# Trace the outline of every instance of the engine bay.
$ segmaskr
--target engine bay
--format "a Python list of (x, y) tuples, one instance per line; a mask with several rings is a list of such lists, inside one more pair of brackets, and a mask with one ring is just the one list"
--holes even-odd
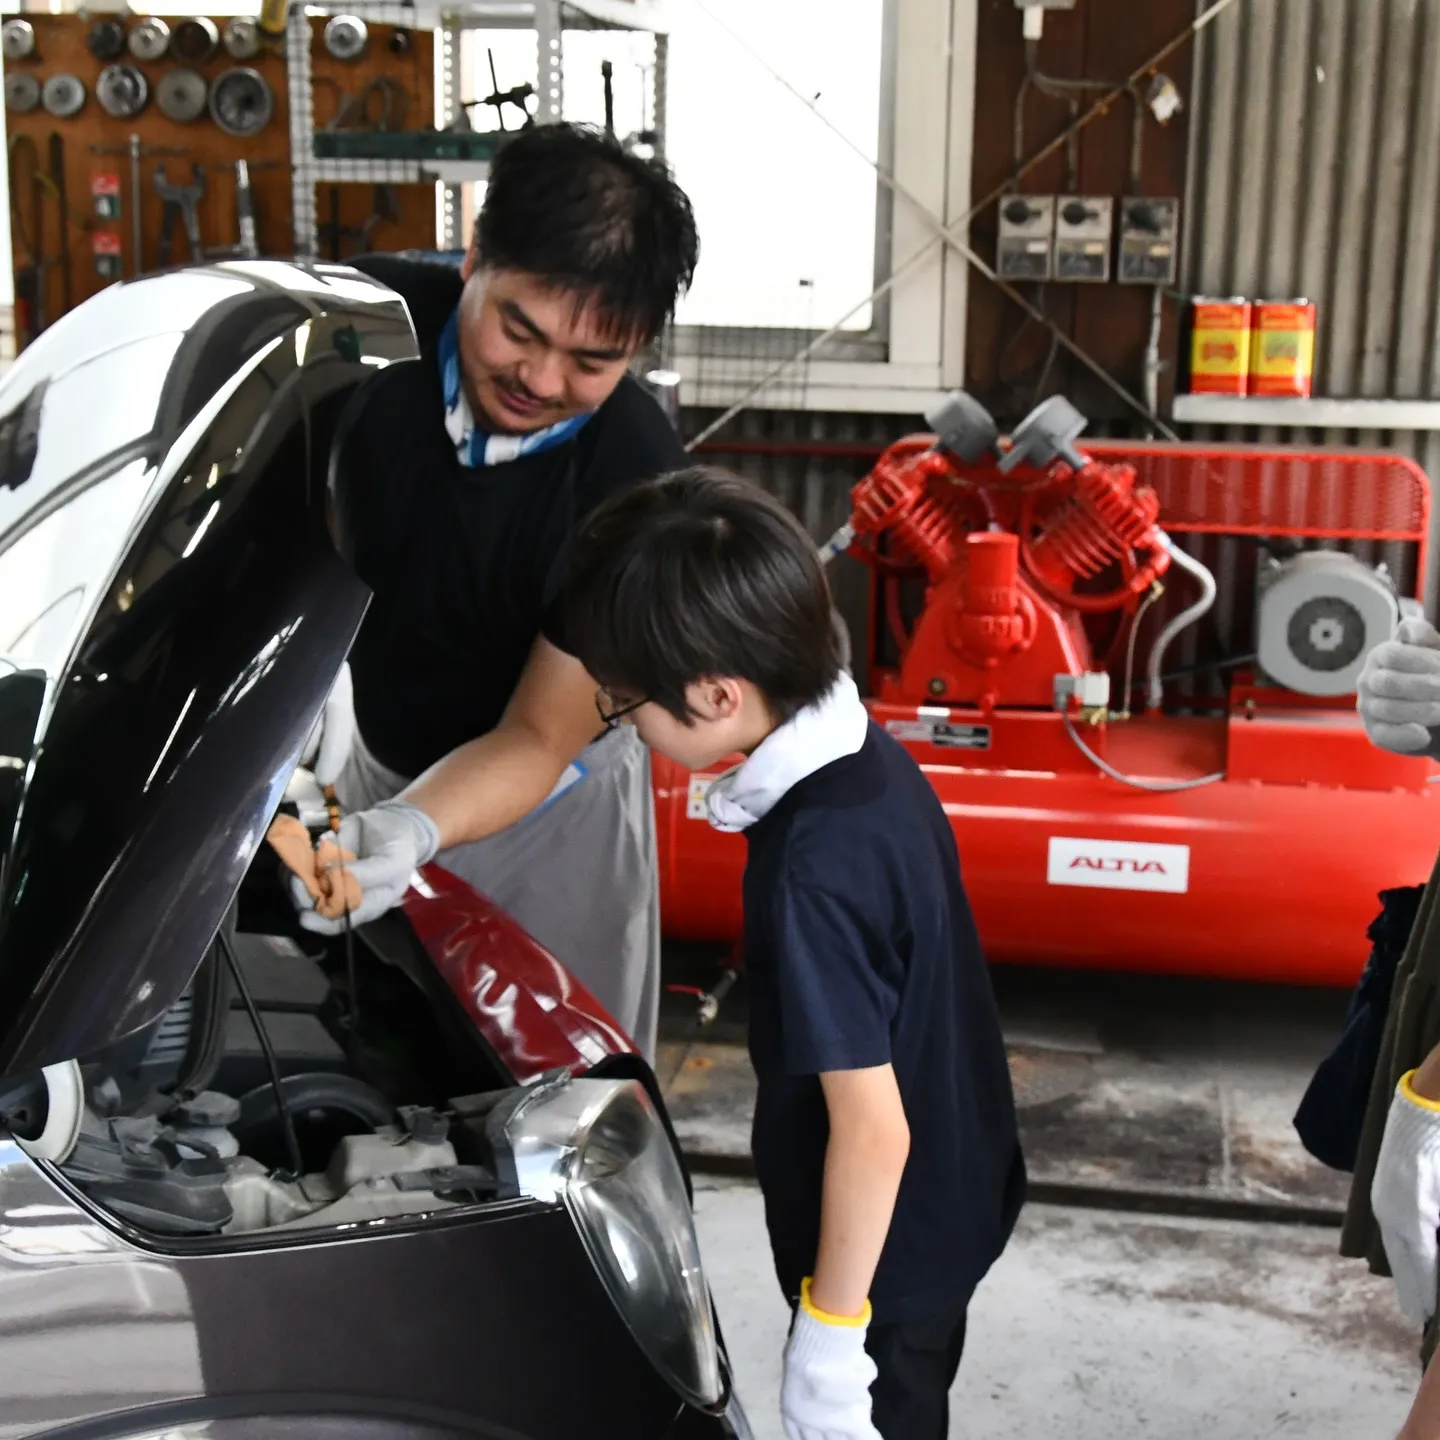
[(396, 914), (331, 940), (300, 929), (280, 890), (274, 853), (262, 847), (238, 900), (186, 990), (157, 1021), (104, 1053), (63, 1069), (70, 1078), (60, 1086), (50, 1071), (41, 1092), (0, 1098), (9, 1126), (37, 1159), (48, 1160), (94, 1203), (142, 1230), (162, 1236), (222, 1236), (354, 1224), (451, 1208), (501, 1197), (485, 1117), (514, 1085), (435, 972), (402, 915)]

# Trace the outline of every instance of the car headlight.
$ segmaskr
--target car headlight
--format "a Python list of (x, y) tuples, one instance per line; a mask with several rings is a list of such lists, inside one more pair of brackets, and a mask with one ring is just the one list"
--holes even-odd
[(647, 1091), (635, 1080), (573, 1079), (564, 1074), (539, 1081), (492, 1111), (488, 1128), (498, 1166), (520, 1194), (566, 1206), (608, 1294), (646, 1356), (687, 1401), (711, 1410), (722, 1402), (723, 1392), (714, 1320), (684, 1178), (673, 1149)]

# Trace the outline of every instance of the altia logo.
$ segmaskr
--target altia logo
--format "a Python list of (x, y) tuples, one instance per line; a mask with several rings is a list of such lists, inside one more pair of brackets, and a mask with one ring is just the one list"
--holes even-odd
[(1071, 862), (1070, 869), (1085, 869), (1113, 873), (1144, 874), (1167, 874), (1165, 866), (1157, 860), (1145, 860), (1125, 859), (1080, 855)]
[(1087, 888), (1101, 888), (1179, 894), (1188, 893), (1190, 851), (1188, 846), (1144, 843), (1072, 837), (1050, 837), (1048, 844), (1048, 884)]

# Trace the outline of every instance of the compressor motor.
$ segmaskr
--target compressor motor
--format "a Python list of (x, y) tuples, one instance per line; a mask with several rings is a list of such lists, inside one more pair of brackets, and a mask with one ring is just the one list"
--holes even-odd
[(1386, 566), (1372, 567), (1346, 553), (1321, 549), (1261, 563), (1257, 578), (1256, 645), (1259, 669), (1276, 685), (1303, 695), (1335, 697), (1353, 694), (1370, 650), (1392, 637), (1400, 618), (1423, 613), (1418, 601), (1399, 598)]

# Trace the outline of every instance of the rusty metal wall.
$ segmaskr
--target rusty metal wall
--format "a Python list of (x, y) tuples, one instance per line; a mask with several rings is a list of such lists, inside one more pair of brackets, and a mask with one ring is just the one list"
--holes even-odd
[[(1242, 0), (1203, 32), (1195, 57), (1184, 287), (1189, 293), (1310, 298), (1319, 306), (1315, 393), (1326, 397), (1440, 399), (1440, 275), (1440, 65), (1440, 0)], [(1193, 438), (1392, 450), (1414, 457), (1433, 480), (1440, 476), (1440, 433), (1195, 427)], [(1434, 604), (1434, 562), (1426, 593)]]

